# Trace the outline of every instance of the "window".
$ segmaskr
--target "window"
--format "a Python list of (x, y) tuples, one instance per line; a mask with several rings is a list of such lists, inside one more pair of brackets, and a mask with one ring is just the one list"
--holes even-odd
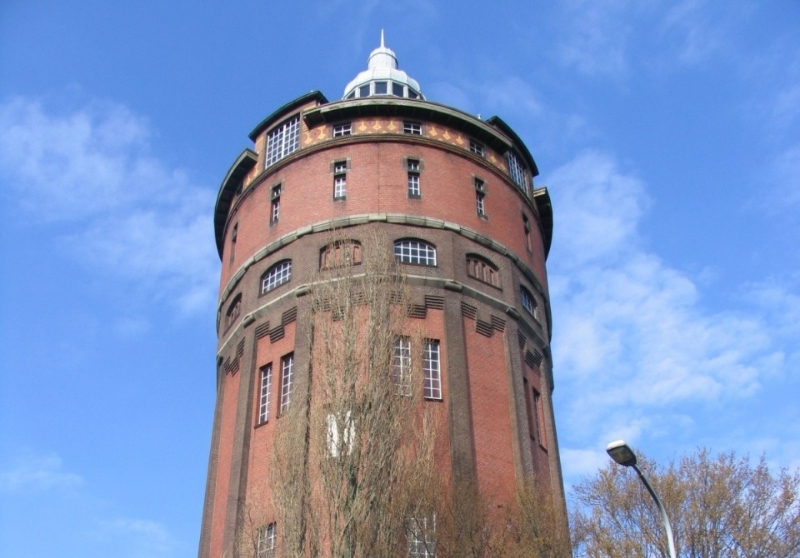
[(235, 297), (228, 310), (226, 314), (225, 328), (227, 329), (229, 327), (237, 320), (240, 315), (242, 298), (241, 293)]
[(378, 81), (376, 82), (375, 83), (375, 95), (384, 95), (388, 94), (388, 82), (384, 81)]
[(476, 191), (476, 197), (477, 215), (481, 217), (485, 217), (485, 193), (480, 191)]
[(439, 340), (426, 340), (423, 356), (423, 395), (425, 399), (431, 399), (442, 400), (441, 378), (440, 357)]
[(397, 337), (394, 342), (392, 380), (399, 395), (412, 396), (411, 371), (411, 351), (410, 340), (405, 337)]
[(527, 216), (523, 214), (523, 223), (525, 239), (525, 243), (527, 251), (531, 253), (531, 229), (529, 220)]
[(345, 455), (351, 455), (355, 436), (355, 426), (350, 411), (346, 411), (343, 416), (338, 417), (334, 414), (328, 414), (327, 419), (327, 430), (326, 439), (329, 456), (334, 458)]
[(499, 288), (500, 287), (499, 274), (497, 267), (492, 264), (487, 260), (475, 254), (467, 254), (467, 269), (468, 275), (483, 282)]
[(530, 314), (535, 316), (536, 303), (534, 297), (525, 287), (521, 286), (520, 291), (521, 303), (524, 309), (530, 313)]
[(392, 91), (393, 95), (401, 97), (405, 96), (404, 95), (404, 89), (402, 84), (393, 81), (392, 86)]
[(347, 161), (338, 161), (333, 163), (334, 183), (334, 200), (346, 199), (346, 183)]
[(270, 291), (287, 282), (291, 279), (291, 272), (292, 264), (291, 260), (283, 260), (269, 268), (262, 277), (261, 282), (261, 293), (262, 295)]
[(238, 223), (235, 223), (232, 229), (231, 236), (230, 251), (229, 266), (233, 265), (235, 258), (236, 247), (238, 232)]
[(472, 153), (481, 157), (484, 157), (484, 145), (472, 139), (470, 139), (469, 145), (469, 149)]
[(299, 115), (279, 125), (268, 134), (266, 168), (292, 153), (299, 147)]
[(408, 556), (411, 558), (435, 558), (435, 532), (436, 528), (435, 515), (430, 518), (408, 518), (407, 523)]
[(436, 249), (432, 245), (420, 240), (405, 239), (394, 242), (394, 256), (402, 263), (416, 264), (428, 266), (436, 266)]
[(281, 394), (280, 413), (283, 414), (288, 411), (290, 403), (293, 378), (293, 352), (281, 358)]
[(271, 215), (270, 224), (274, 224), (278, 222), (280, 215), (280, 199), (282, 191), (282, 186), (283, 185), (279, 184), (272, 187), (271, 194)]
[(540, 445), (544, 448), (546, 448), (546, 437), (544, 427), (545, 422), (544, 417), (544, 409), (542, 400), (539, 392), (534, 387), (533, 392), (533, 399), (535, 414), (535, 422), (536, 432)]
[(269, 418), (269, 412), (271, 392), (272, 374), (272, 365), (269, 364), (261, 368), (259, 403), (259, 408), (258, 423), (261, 424), (267, 422)]
[(259, 529), (257, 534), (256, 549), (256, 558), (274, 558), (276, 547), (276, 523), (273, 522)]
[(359, 97), (368, 97), (370, 94), (370, 86), (371, 85), (367, 84), (359, 87)]
[(352, 131), (352, 123), (348, 122), (337, 125), (333, 127), (333, 138), (343, 137), (351, 135)]
[(362, 264), (361, 246), (360, 243), (354, 240), (343, 240), (334, 242), (326, 246), (321, 250), (320, 261), (320, 269), (323, 270)]
[(516, 183), (518, 187), (524, 191), (527, 191), (526, 170), (514, 152), (508, 152), (507, 156), (509, 168), (509, 174), (512, 180)]
[(419, 159), (412, 159), (410, 158), (406, 160), (406, 166), (408, 173), (408, 196), (411, 198), (421, 198), (421, 193), (420, 177), (421, 165)]
[(403, 133), (407, 134), (418, 135), (422, 135), (422, 130), (421, 123), (417, 122), (407, 121), (403, 121)]

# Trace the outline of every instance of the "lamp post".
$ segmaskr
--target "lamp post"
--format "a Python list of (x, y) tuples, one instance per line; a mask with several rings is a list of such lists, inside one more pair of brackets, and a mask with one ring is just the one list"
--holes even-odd
[(663, 525), (667, 535), (668, 543), (668, 547), (670, 558), (677, 558), (674, 542), (672, 529), (665, 509), (657, 494), (643, 473), (637, 465), (637, 459), (635, 454), (630, 447), (626, 444), (624, 440), (619, 440), (610, 443), (605, 450), (615, 462), (626, 467), (632, 467), (636, 472), (650, 494), (655, 501), (659, 509)]

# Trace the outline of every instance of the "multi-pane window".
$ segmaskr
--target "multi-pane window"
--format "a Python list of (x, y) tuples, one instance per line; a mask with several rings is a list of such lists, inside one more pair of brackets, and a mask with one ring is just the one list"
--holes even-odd
[(352, 125), (351, 121), (346, 123), (338, 124), (333, 127), (333, 137), (335, 138), (347, 136), (351, 135), (352, 131)]
[(485, 193), (481, 191), (476, 191), (476, 201), (477, 215), (481, 217), (485, 217)]
[(485, 153), (484, 150), (484, 145), (472, 139), (470, 139), (469, 145), (469, 149), (472, 153), (477, 155), (483, 158)]
[(346, 183), (347, 161), (338, 161), (333, 164), (334, 182), (334, 199), (346, 199)]
[(439, 340), (426, 340), (424, 349), (422, 365), (423, 379), (423, 395), (425, 399), (442, 399), (441, 375), (440, 352)]
[(407, 531), (408, 553), (409, 558), (434, 558), (436, 545), (435, 538), (435, 532), (436, 528), (435, 515), (430, 518), (425, 517), (421, 518), (413, 517), (407, 519)]
[(232, 266), (234, 262), (235, 258), (236, 246), (238, 234), (238, 223), (235, 223), (232, 229), (231, 235), (230, 250), (229, 265)]
[(276, 547), (276, 523), (273, 522), (259, 529), (257, 533), (256, 550), (256, 558), (274, 558)]
[(342, 414), (330, 414), (326, 417), (327, 427), (326, 439), (328, 451), (328, 455), (335, 458), (341, 455), (351, 455), (355, 437), (355, 425), (350, 413), (349, 409)]
[(422, 135), (422, 127), (421, 123), (412, 121), (403, 121), (403, 133), (407, 134), (418, 135)]
[(362, 264), (361, 244), (353, 240), (343, 240), (330, 243), (322, 249), (320, 257), (320, 269), (329, 269)]
[(524, 167), (517, 156), (514, 152), (509, 151), (507, 155), (509, 170), (509, 174), (511, 178), (523, 191), (527, 191), (526, 171)]
[(524, 309), (530, 313), (530, 314), (535, 316), (536, 303), (533, 296), (526, 288), (521, 286), (520, 291), (521, 303)]
[(292, 264), (291, 260), (283, 260), (269, 268), (262, 277), (261, 282), (261, 294), (264, 294), (276, 288), (280, 285), (287, 282), (291, 279), (291, 274)]
[(295, 151), (299, 145), (299, 117), (297, 116), (280, 125), (274, 129), (268, 134), (266, 167), (270, 166)]
[(408, 172), (407, 191), (410, 198), (417, 198), (421, 197), (421, 182), (420, 177), (421, 167), (420, 160), (410, 158), (406, 160), (406, 167)]
[(399, 395), (412, 396), (411, 371), (411, 346), (410, 339), (406, 337), (397, 337), (394, 342), (393, 353), (393, 359), (392, 380)]
[(402, 263), (418, 264), (428, 266), (436, 266), (436, 251), (435, 247), (423, 241), (410, 239), (405, 239), (394, 242), (394, 256)]
[(474, 254), (469, 254), (467, 257), (467, 270), (469, 276), (496, 287), (500, 287), (499, 272), (497, 268), (489, 262), (481, 257)]
[(280, 413), (282, 414), (288, 411), (290, 403), (291, 397), (293, 378), (293, 352), (281, 358), (281, 388)]
[(241, 293), (235, 297), (228, 310), (226, 314), (226, 321), (225, 325), (226, 329), (232, 325), (238, 318), (240, 314), (242, 298)]
[(268, 364), (260, 369), (261, 374), (260, 381), (258, 424), (267, 422), (269, 418), (269, 411), (271, 394), (272, 372), (272, 365)]
[(272, 224), (276, 223), (279, 219), (280, 215), (281, 196), (282, 190), (282, 186), (283, 185), (279, 184), (272, 187), (271, 192), (271, 216), (270, 223)]

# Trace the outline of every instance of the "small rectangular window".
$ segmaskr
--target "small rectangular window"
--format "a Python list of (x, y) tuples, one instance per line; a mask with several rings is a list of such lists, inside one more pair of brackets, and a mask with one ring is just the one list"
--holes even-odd
[(404, 97), (403, 96), (404, 89), (402, 84), (396, 82), (392, 82), (392, 89), (393, 95), (400, 97)]
[(255, 558), (275, 558), (276, 542), (276, 523), (272, 522), (258, 530), (257, 534)]
[(472, 153), (481, 157), (484, 157), (484, 146), (480, 143), (474, 140), (470, 139), (469, 148)]
[(405, 134), (420, 135), (422, 134), (422, 128), (420, 122), (404, 121), (403, 124), (403, 131)]
[(418, 173), (408, 172), (408, 196), (412, 198), (420, 198), (421, 196), (420, 177)]
[(293, 378), (293, 352), (281, 358), (281, 396), (280, 413), (283, 414), (287, 412), (289, 408), (291, 397)]
[(409, 558), (434, 558), (436, 555), (436, 519), (435, 514), (431, 517), (411, 517), (407, 519), (407, 527), (406, 534)]
[(367, 84), (360, 87), (359, 88), (359, 97), (368, 97), (370, 94), (370, 86), (371, 85)]
[(337, 161), (333, 163), (334, 181), (334, 192), (333, 194), (334, 200), (341, 200), (346, 198), (346, 183), (347, 161)]
[(347, 136), (351, 135), (352, 131), (352, 123), (348, 122), (337, 125), (333, 127), (333, 137), (335, 138)]
[(375, 94), (378, 95), (384, 95), (388, 93), (388, 83), (384, 81), (377, 81), (379, 82), (375, 82)]

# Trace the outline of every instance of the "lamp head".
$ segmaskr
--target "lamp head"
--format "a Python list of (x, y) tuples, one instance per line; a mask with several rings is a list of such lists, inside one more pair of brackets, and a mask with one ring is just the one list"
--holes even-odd
[(637, 461), (636, 455), (634, 453), (624, 440), (618, 440), (608, 444), (606, 450), (610, 457), (617, 463), (624, 466), (632, 466), (636, 465)]

